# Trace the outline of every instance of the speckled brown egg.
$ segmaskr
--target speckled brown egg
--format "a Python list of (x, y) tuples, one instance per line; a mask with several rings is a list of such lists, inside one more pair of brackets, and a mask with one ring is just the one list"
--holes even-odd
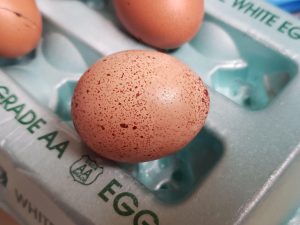
[(40, 13), (34, 0), (0, 0), (0, 57), (12, 58), (21, 56), (26, 54), (33, 50), (37, 45), (40, 39), (42, 30), (42, 18)]
[(100, 60), (89, 69), (81, 78), (76, 86), (72, 101), (72, 116), (75, 127), (83, 141), (92, 149), (104, 157), (117, 161), (133, 163), (157, 159), (175, 152), (181, 149), (193, 139), (203, 126), (209, 110), (209, 98), (207, 89), (199, 77), (184, 64), (169, 55), (154, 51), (131, 50), (114, 54)]
[(191, 40), (198, 31), (202, 23), (204, 14), (204, 0), (156, 0), (158, 1), (150, 0), (113, 0), (116, 13), (121, 22), (130, 33), (138, 39), (145, 43), (160, 49), (171, 49), (176, 48), (188, 41)]

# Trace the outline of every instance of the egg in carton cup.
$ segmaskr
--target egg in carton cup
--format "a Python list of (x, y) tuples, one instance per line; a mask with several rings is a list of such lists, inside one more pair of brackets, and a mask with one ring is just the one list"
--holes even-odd
[(119, 51), (134, 49), (150, 49), (126, 33), (116, 18), (109, 1), (98, 2), (92, 1), (63, 1), (39, 0), (38, 5), (44, 17), (44, 28), (41, 42), (35, 51), (25, 57), (15, 60), (1, 60), (0, 85), (0, 137), (1, 141), (0, 160), (0, 190), (2, 202), (27, 224), (83, 224), (87, 225), (100, 224), (196, 224), (216, 225), (233, 224), (281, 224), (288, 221), (300, 198), (300, 185), (297, 179), (300, 123), (297, 117), (300, 112), (298, 96), (300, 82), (299, 78), (300, 22), (293, 17), (259, 0), (214, 0), (206, 1), (204, 22), (200, 30), (193, 39), (176, 50), (169, 53), (189, 65), (209, 87), (211, 106), (206, 125), (193, 141), (178, 153), (157, 160), (135, 164), (115, 163), (104, 159), (92, 152), (83, 144), (72, 126), (70, 111), (71, 100), (77, 81), (87, 68), (100, 58)]

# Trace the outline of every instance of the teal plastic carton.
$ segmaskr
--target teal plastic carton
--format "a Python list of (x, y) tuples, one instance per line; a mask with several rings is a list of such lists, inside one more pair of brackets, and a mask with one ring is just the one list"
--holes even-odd
[(121, 50), (149, 48), (128, 36), (120, 27), (113, 11), (110, 1), (89, 1), (39, 0), (38, 4), (44, 16), (44, 27), (43, 38), (35, 51), (21, 59), (9, 60), (1, 59), (0, 84), (0, 193), (2, 204), (28, 225), (47, 224), (53, 225), (66, 224), (102, 225), (106, 224), (133, 225), (183, 224), (194, 225), (287, 224), (296, 212), (300, 199), (300, 185), (298, 181), (300, 132), (300, 100), (299, 56), (300, 48), (300, 22), (290, 15), (260, 0), (206, 0), (206, 12), (204, 24), (193, 40), (176, 50), (169, 53), (185, 62), (208, 84), (211, 101), (211, 107), (206, 126), (189, 145), (176, 154), (154, 161), (131, 165), (114, 163), (103, 159), (87, 149), (73, 129), (70, 113), (70, 103), (74, 88), (79, 78), (88, 67), (101, 57)]

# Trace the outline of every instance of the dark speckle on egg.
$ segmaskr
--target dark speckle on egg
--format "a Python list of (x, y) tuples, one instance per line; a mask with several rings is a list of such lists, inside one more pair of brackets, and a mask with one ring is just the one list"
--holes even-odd
[(209, 107), (209, 98), (207, 89), (199, 77), (184, 64), (169, 55), (154, 51), (131, 50), (117, 53), (100, 60), (89, 69), (81, 78), (76, 86), (72, 101), (72, 118), (77, 131), (84, 142), (97, 153), (112, 160), (132, 163), (153, 160), (178, 151), (192, 140), (204, 125)]

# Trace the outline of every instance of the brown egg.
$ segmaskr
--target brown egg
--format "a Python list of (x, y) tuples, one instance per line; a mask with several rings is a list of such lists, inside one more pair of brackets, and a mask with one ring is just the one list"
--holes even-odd
[(5, 212), (0, 208), (0, 218), (1, 224), (6, 225), (18, 225), (18, 223), (11, 217)]
[(38, 9), (34, 0), (1, 0), (0, 3), (0, 57), (4, 57), (11, 58), (21, 56), (28, 53), (36, 47), (41, 36), (42, 26), (42, 22), (41, 15)]
[(203, 126), (208, 113), (209, 105), (209, 98), (207, 89), (199, 77), (184, 64), (169, 55), (154, 51), (131, 50), (114, 54), (99, 61), (90, 68), (81, 78), (76, 86), (72, 101), (72, 116), (75, 127), (84, 142), (92, 149), (104, 157), (117, 161), (126, 162), (137, 162), (153, 160), (178, 151), (191, 141)]
[(199, 29), (203, 19), (204, 11), (204, 0), (161, 0), (157, 1), (151, 0), (144, 0), (140, 1), (134, 0), (113, 0), (116, 13), (124, 27), (135, 37), (145, 43), (160, 49), (173, 49), (192, 39)]

